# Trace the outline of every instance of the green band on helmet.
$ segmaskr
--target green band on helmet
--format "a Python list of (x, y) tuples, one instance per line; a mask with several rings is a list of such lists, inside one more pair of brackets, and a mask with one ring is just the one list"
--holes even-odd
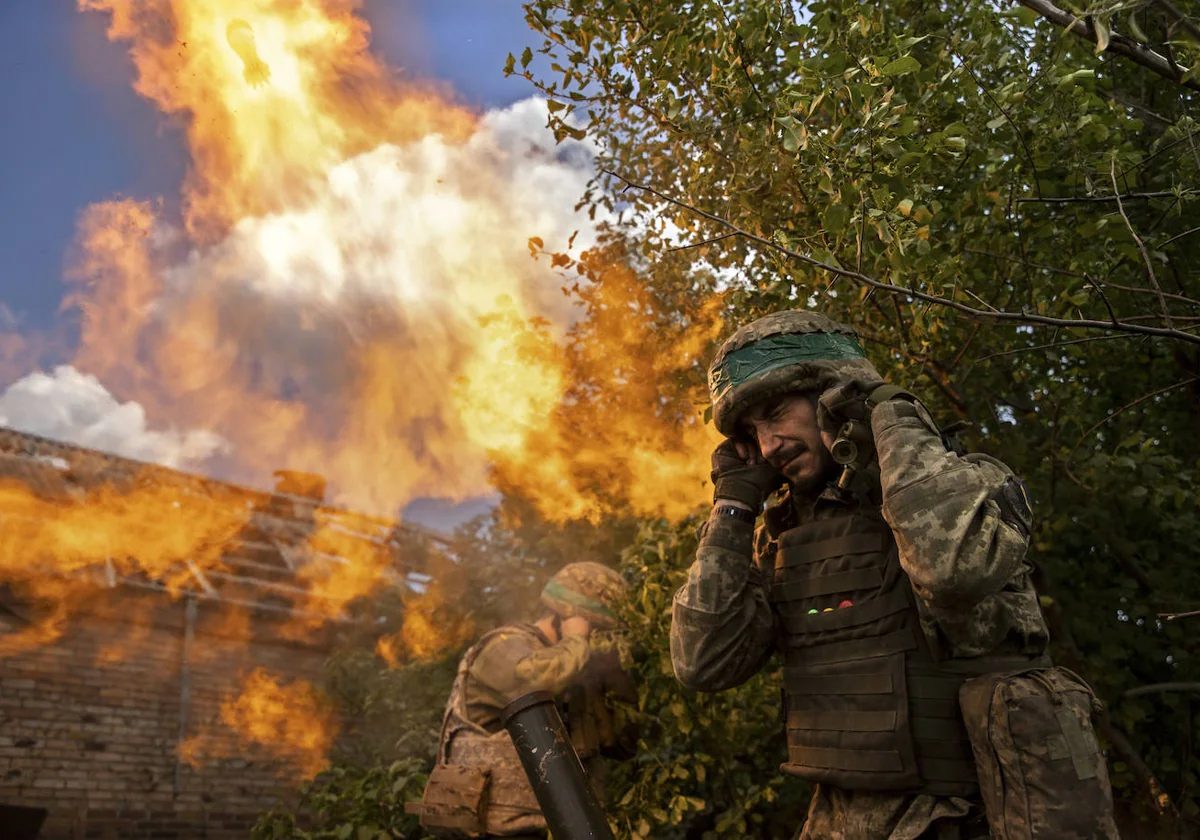
[(731, 353), (723, 361), (720, 366), (711, 372), (709, 385), (712, 400), (715, 404), (731, 390), (757, 377), (774, 370), (806, 361), (863, 359), (866, 355), (856, 338), (838, 333), (793, 333), (770, 336)]
[(616, 615), (603, 603), (568, 589), (555, 581), (551, 580), (546, 583), (543, 589), (543, 595), (553, 600), (566, 602), (572, 605), (601, 615), (614, 621), (618, 620)]

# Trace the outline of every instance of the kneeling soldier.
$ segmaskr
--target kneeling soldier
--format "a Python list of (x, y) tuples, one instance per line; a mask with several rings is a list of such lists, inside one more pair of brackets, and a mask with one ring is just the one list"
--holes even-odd
[(490, 837), (545, 837), (546, 824), (508, 732), (503, 728), (499, 714), (509, 702), (532, 691), (547, 691), (559, 697), (574, 746), (597, 788), (603, 767), (600, 755), (620, 754), (622, 746), (607, 699), (615, 695), (631, 699), (631, 686), (614, 647), (596, 645), (597, 632), (616, 631), (619, 623), (611, 607), (628, 589), (617, 572), (598, 563), (584, 562), (566, 565), (545, 584), (540, 600), (546, 612), (537, 622), (500, 627), (484, 635), (462, 658), (444, 716), (437, 759), (422, 801), (422, 825), (443, 836)]

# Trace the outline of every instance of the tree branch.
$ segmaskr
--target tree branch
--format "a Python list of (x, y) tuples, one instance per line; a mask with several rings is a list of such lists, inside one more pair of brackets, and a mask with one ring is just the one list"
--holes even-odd
[(986, 256), (1000, 260), (1021, 264), (1025, 266), (1080, 279), (1087, 279), (1084, 274), (1030, 261), (1029, 262), (1007, 255), (969, 247), (965, 247), (963, 252)]
[(1101, 297), (1108, 311), (1113, 324), (1119, 324), (1119, 320), (1108, 297), (1101, 286), (1090, 276), (1085, 274), (1085, 279), (1097, 292)]
[[(1067, 204), (1072, 203), (1095, 203), (1128, 200), (1145, 200), (1159, 198), (1176, 197), (1177, 193), (1173, 191), (1154, 191), (1146, 192), (1108, 195), (1088, 196), (1049, 197), (1044, 198), (1036, 197), (1025, 197), (1016, 199), (1017, 203)], [(1183, 190), (1178, 194), (1183, 195), (1195, 194), (1197, 190)]]
[(899, 295), (943, 306), (973, 317), (1031, 325), (1035, 324), (1067, 328), (1085, 328), (1111, 330), (1169, 338), (1200, 345), (1200, 337), (1179, 329), (1143, 326), (1121, 322), (1115, 325), (1108, 321), (1087, 319), (1063, 319), (1026, 312), (988, 311), (974, 308), (946, 298), (876, 279), (856, 271), (825, 263), (810, 256), (796, 252), (762, 236), (746, 231), (723, 218), (695, 207), (649, 186), (636, 183), (611, 170), (601, 170), (604, 174), (625, 184), (629, 187), (651, 194), (673, 205), (714, 222), (732, 231), (739, 236), (785, 255), (799, 262), (892, 294)]
[(1162, 248), (1169, 244), (1189, 235), (1200, 231), (1200, 227), (1194, 227), (1170, 238), (1159, 244), (1158, 248)]
[[(1099, 281), (1105, 286), (1109, 288), (1131, 293), (1154, 294), (1159, 294), (1153, 289), (1127, 286), (1113, 283), (1109, 281)], [(1177, 294), (1163, 292), (1162, 296), (1167, 299), (1176, 300), (1194, 306), (1200, 306), (1200, 300)]]
[[(1200, 90), (1200, 83), (1195, 78), (1182, 83), (1172, 62), (1140, 42), (1112, 31), (1107, 50), (1122, 55), (1145, 68), (1165, 78), (1194, 90)], [(1095, 29), (1091, 22), (1059, 8), (1047, 0), (1017, 0), (1020, 4), (1034, 11), (1047, 20), (1094, 44), (1097, 40)]]
[(1108, 340), (1129, 338), (1133, 335), (1126, 333), (1114, 335), (1092, 336), (1060, 342), (1054, 342), (996, 352), (977, 359), (972, 362), (973, 365), (995, 358), (1046, 349), (1062, 347), (1077, 344)]
[(1169, 310), (1161, 288), (1157, 280), (1149, 254), (1143, 242), (1134, 229), (1124, 209), (1119, 193), (1116, 170), (1116, 156), (1114, 155), (1111, 161), (1110, 171), (1114, 192), (1117, 198), (1117, 206), (1120, 214), (1125, 222), (1126, 226), (1139, 249), (1147, 272), (1147, 278), (1150, 282), (1158, 297), (1164, 320), (1169, 330), (1174, 328)]
[(1200, 693), (1200, 682), (1168, 682), (1141, 686), (1125, 691), (1123, 697), (1134, 697), (1157, 693), (1180, 692), (1191, 692)]
[(1039, 173), (1021, 128), (1014, 119), (962, 57), (956, 53), (952, 53), (958, 60), (960, 64), (972, 78), (977, 86), (1000, 112), (1011, 125), (1022, 148), (1031, 170), (1035, 190), (1038, 200), (1042, 198)]
[(1174, 19), (1176, 23), (1183, 27), (1197, 44), (1200, 44), (1200, 29), (1194, 24), (1169, 0), (1155, 0), (1156, 4), (1162, 8)]
[(710, 238), (691, 244), (670, 248), (665, 251), (665, 253), (672, 253), (691, 249), (714, 243), (736, 236), (736, 233), (731, 232)]
[(1068, 453), (1067, 460), (1070, 460), (1072, 454), (1083, 442), (1089, 436), (1100, 427), (1125, 411), (1134, 407), (1143, 402), (1154, 397), (1188, 385), (1198, 381), (1200, 377), (1191, 377), (1184, 380), (1146, 394), (1115, 410), (1087, 430), (1079, 439)]
[(1113, 722), (1106, 710), (1097, 716), (1097, 722), (1101, 731), (1113, 747), (1142, 780), (1160, 814), (1174, 813), (1174, 807), (1168, 794), (1164, 791), (1160, 782), (1133, 746), (1126, 735)]

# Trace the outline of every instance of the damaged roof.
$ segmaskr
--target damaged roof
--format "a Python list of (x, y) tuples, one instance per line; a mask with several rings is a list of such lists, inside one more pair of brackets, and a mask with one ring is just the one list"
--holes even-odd
[[(347, 620), (336, 608), (320, 609), (320, 590), (305, 583), (337, 572), (337, 567), (355, 562), (350, 556), (371, 555), (398, 584), (412, 574), (420, 581), (422, 569), (405, 569), (400, 562), (401, 546), (418, 541), (441, 541), (438, 536), (417, 527), (324, 504), (324, 479), (310, 474), (278, 471), (276, 492), (264, 492), (0, 427), (0, 481), (15, 480), (44, 501), (65, 505), (83, 504), (91, 492), (108, 485), (122, 491), (151, 486), (172, 488), (185, 506), (187, 498), (245, 507), (247, 519), (236, 535), (222, 546), (219, 562), (204, 568), (189, 559), (156, 580), (117, 558), (105, 558), (87, 571), (103, 586), (148, 589), (183, 597), (213, 600), (270, 612)], [(309, 543), (318, 528), (337, 537), (318, 541), (322, 545), (337, 543), (343, 551), (320, 550)], [(21, 607), (10, 599), (0, 598), (0, 608), (19, 616)]]

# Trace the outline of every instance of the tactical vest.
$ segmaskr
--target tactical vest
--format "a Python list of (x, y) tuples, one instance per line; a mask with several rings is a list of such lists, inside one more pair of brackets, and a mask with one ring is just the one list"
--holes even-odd
[[(442, 723), (435, 769), (423, 797), (422, 825), (429, 829), (456, 830), (457, 836), (480, 837), (546, 832), (546, 824), (510, 736), (504, 728), (494, 733), (471, 721), (467, 710), (466, 686), (469, 670), (487, 643), (502, 632), (512, 632), (513, 628), (500, 628), (484, 635), (464, 656), (459, 666)], [(454, 776), (437, 770), (444, 767), (462, 768), (474, 773)]]
[(779, 534), (769, 597), (778, 619), (779, 647), (783, 651), (788, 757), (784, 772), (848, 790), (921, 792), (944, 796), (972, 796), (978, 793), (975, 763), (959, 709), (958, 688), (969, 677), (1030, 663), (1029, 657), (987, 657), (936, 661), (922, 632), (910, 581), (899, 562), (894, 536), (876, 508), (864, 507), (804, 524)]
[[(534, 626), (502, 627), (487, 633), (467, 651), (460, 663), (443, 719), (436, 762), (419, 809), (423, 826), (445, 836), (496, 837), (544, 833), (547, 827), (538, 802), (507, 730), (492, 732), (471, 720), (467, 702), (466, 685), (470, 669), (489, 642), (500, 633), (525, 632), (547, 643)], [(587, 760), (614, 741), (612, 721), (601, 692), (592, 684), (572, 685), (567, 690), (567, 723), (575, 751), (587, 765), (597, 796), (603, 798), (599, 788), (599, 767)]]

